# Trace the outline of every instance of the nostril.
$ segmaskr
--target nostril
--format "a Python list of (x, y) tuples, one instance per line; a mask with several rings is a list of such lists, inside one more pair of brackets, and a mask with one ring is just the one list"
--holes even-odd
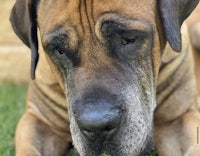
[(112, 130), (112, 128), (108, 126), (106, 126), (100, 131), (105, 132), (110, 132), (108, 131)]
[(106, 126), (103, 130), (102, 128), (102, 132), (103, 136), (107, 138), (107, 139), (113, 136), (114, 134), (117, 130), (117, 128), (113, 128), (113, 127)]
[(109, 134), (110, 136), (115, 133), (120, 122), (119, 110), (115, 110), (107, 111), (103, 110), (105, 111), (96, 111), (84, 113), (84, 112), (77, 118), (77, 122), (80, 129), (83, 134), (87, 137), (92, 138), (97, 136), (102, 137), (108, 137)]
[(105, 127), (101, 129), (101, 132), (105, 134), (111, 134), (115, 132), (117, 128), (116, 127), (106, 126)]

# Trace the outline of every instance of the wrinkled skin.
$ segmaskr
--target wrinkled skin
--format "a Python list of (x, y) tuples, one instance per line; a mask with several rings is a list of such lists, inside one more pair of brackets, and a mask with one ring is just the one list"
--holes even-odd
[[(142, 152), (149, 151), (153, 145), (152, 139), (153, 121), (153, 111), (155, 107), (155, 78), (157, 69), (153, 69), (153, 65), (157, 63), (153, 61), (154, 54), (159, 58), (160, 44), (154, 44), (160, 42), (160, 38), (158, 35), (156, 14), (154, 13), (156, 5), (154, 1), (145, 2), (148, 7), (148, 14), (146, 14), (136, 8), (140, 8), (144, 5), (142, 1), (120, 1), (116, 2), (114, 9), (110, 9), (113, 3), (94, 1), (93, 5), (87, 4), (87, 12), (85, 12), (85, 5), (77, 3), (76, 6), (73, 1), (68, 3), (61, 1), (52, 2), (46, 6), (46, 1), (42, 1), (39, 6), (38, 15), (39, 25), (43, 46), (48, 55), (55, 63), (64, 76), (65, 87), (67, 90), (66, 95), (69, 106), (70, 124), (73, 142), (80, 155), (98, 155), (105, 151), (107, 153), (113, 155), (138, 155)], [(98, 105), (111, 105), (110, 108), (119, 111), (120, 122), (115, 135), (112, 139), (99, 138), (94, 141), (87, 140), (81, 131), (74, 116), (82, 112), (83, 115), (95, 110)], [(125, 41), (136, 37), (136, 40), (126, 44), (122, 44), (123, 36)], [(64, 54), (59, 53), (57, 46), (60, 46)], [(93, 14), (88, 17), (88, 13), (93, 9)], [(55, 24), (49, 25), (49, 20), (54, 21)], [(132, 6), (129, 11), (127, 3)], [(114, 13), (117, 7), (119, 13)], [(60, 10), (60, 12), (54, 12), (54, 10)], [(57, 18), (60, 14), (62, 12), (61, 17)], [(52, 5), (55, 9), (50, 9)], [(74, 11), (79, 8), (78, 12)], [(100, 103), (104, 99), (105, 102)]]
[[(34, 71), (37, 60), (37, 28), (38, 26), (41, 45), (39, 63), (36, 72), (36, 79), (30, 85), (26, 111), (17, 127), (16, 136), (16, 150), (17, 156), (30, 155), (58, 156), (63, 155), (69, 150), (71, 141), (81, 156), (97, 156), (104, 152), (113, 156), (132, 156), (143, 155), (151, 151), (154, 146), (154, 140), (160, 156), (176, 155), (176, 156), (200, 154), (200, 149), (196, 142), (196, 128), (200, 123), (200, 116), (197, 110), (197, 93), (195, 88), (196, 84), (194, 77), (192, 58), (189, 52), (189, 42), (187, 32), (184, 28), (182, 37), (183, 45), (181, 50), (180, 25), (193, 9), (198, 1), (176, 0), (172, 2), (168, 0), (159, 1), (151, 0), (146, 1), (142, 0), (95, 1), (81, 0), (43, 0), (37, 1), (27, 0), (28, 8), (24, 0), (16, 0), (25, 6), (29, 13), (19, 27), (18, 21), (25, 12), (14, 9), (11, 22), (15, 31), (25, 44), (32, 49), (32, 78), (34, 78)], [(166, 47), (166, 39), (171, 44)], [(170, 20), (170, 12), (174, 15)], [(175, 51), (182, 51), (176, 54)]]

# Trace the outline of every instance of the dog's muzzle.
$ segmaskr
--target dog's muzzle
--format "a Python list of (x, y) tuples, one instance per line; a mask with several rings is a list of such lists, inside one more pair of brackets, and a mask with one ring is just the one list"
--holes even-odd
[(106, 94), (101, 91), (97, 91), (99, 92), (88, 93), (87, 95), (83, 95), (81, 99), (76, 101), (75, 106), (74, 108), (73, 106), (73, 113), (74, 111), (76, 121), (83, 135), (88, 139), (92, 139), (99, 138), (100, 140), (104, 140), (112, 137), (117, 131), (120, 124), (120, 120), (121, 112), (119, 104), (116, 104), (116, 99), (114, 100), (113, 96), (106, 93)]

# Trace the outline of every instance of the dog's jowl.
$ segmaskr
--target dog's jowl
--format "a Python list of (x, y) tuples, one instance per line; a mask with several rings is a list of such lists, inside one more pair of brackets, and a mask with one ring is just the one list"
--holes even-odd
[(197, 142), (197, 128), (200, 124), (200, 117), (197, 107), (197, 97), (196, 82), (193, 69), (193, 59), (190, 52), (190, 45), (186, 27), (183, 23), (197, 5), (200, 0), (67, 0), (17, 0), (11, 13), (11, 23), (15, 32), (19, 37), (31, 50), (32, 55), (31, 74), (31, 79), (27, 101), (26, 110), (17, 127), (15, 141), (17, 156), (64, 156), (73, 147), (80, 156), (98, 156), (104, 153), (111, 156), (136, 156), (148, 154), (155, 147), (161, 156), (200, 156), (200, 146)]

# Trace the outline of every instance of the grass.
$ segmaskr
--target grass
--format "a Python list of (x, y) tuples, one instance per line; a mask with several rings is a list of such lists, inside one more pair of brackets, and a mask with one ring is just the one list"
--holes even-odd
[(14, 139), (14, 133), (16, 126), (17, 123), (21, 115), (23, 114), (27, 87), (26, 85), (19, 85), (3, 84), (5, 85), (0, 85), (0, 156), (13, 156), (14, 154), (14, 142), (13, 137)]

